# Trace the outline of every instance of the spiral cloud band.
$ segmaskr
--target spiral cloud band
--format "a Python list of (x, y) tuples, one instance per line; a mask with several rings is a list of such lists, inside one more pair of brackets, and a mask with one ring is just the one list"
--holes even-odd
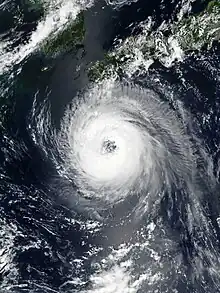
[(57, 145), (59, 153), (63, 160), (64, 171), (68, 178), (73, 179), (81, 193), (86, 197), (100, 200), (110, 204), (116, 203), (134, 194), (141, 196), (142, 200), (148, 196), (156, 196), (161, 190), (168, 189), (174, 184), (178, 184), (179, 181), (190, 182), (192, 175), (192, 158), (189, 140), (177, 118), (165, 103), (161, 101), (158, 95), (151, 90), (142, 89), (137, 86), (120, 85), (111, 80), (100, 85), (96, 85), (76, 97), (66, 112), (62, 121), (62, 126), (57, 138)]

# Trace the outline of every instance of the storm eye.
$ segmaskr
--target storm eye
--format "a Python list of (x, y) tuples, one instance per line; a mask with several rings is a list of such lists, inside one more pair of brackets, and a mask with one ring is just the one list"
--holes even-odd
[(102, 146), (102, 152), (105, 153), (112, 153), (117, 149), (117, 145), (116, 145), (115, 141), (108, 140), (104, 141), (104, 142)]

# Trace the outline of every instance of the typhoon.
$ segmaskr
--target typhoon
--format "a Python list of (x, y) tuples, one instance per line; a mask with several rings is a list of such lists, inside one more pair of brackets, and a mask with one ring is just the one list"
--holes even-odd
[(95, 85), (91, 85), (77, 95), (68, 106), (61, 121), (61, 127), (55, 130), (51, 127), (48, 116), (49, 110), (42, 109), (40, 114), (35, 120), (41, 142), (41, 146), (51, 157), (61, 177), (74, 186), (74, 192), (69, 192), (68, 197), (73, 199), (75, 194), (91, 207), (92, 206), (98, 210), (109, 209), (127, 201), (132, 203), (132, 207), (129, 211), (137, 218), (141, 217), (167, 194), (171, 196), (176, 189), (181, 190), (183, 199), (191, 194), (195, 200), (200, 198), (204, 182), (202, 175), (206, 160), (204, 154), (199, 156), (198, 143), (193, 143), (193, 139), (189, 137), (189, 131), (183, 121), (156, 92), (151, 89), (142, 88), (136, 85), (120, 84), (112, 79)]
[(158, 95), (151, 90), (145, 89), (135, 86), (121, 85), (115, 82), (108, 82), (99, 85), (95, 85), (88, 90), (78, 95), (74, 101), (67, 110), (62, 121), (61, 129), (56, 137), (57, 145), (57, 151), (62, 159), (62, 172), (71, 180), (75, 182), (82, 195), (100, 202), (104, 202), (107, 207), (136, 195), (138, 199), (135, 209), (143, 212), (147, 207), (153, 196), (156, 198), (165, 191), (171, 190), (173, 185), (178, 186), (181, 181), (186, 183), (189, 190), (194, 179), (192, 150), (190, 142), (181, 124), (165, 103), (161, 102)]
[[(76, 95), (71, 103), (67, 106), (59, 128), (53, 129), (48, 108), (45, 106), (31, 118), (35, 125), (32, 129), (35, 141), (40, 137), (40, 145), (56, 167), (58, 179), (51, 183), (60, 197), (68, 198), (72, 208), (88, 217), (88, 210), (91, 218), (105, 223), (100, 240), (102, 248), (106, 245), (110, 247), (120, 245), (112, 257), (96, 262), (99, 269), (91, 278), (92, 284), (88, 292), (102, 292), (108, 288), (109, 292), (136, 292), (139, 287), (152, 293), (163, 284), (168, 288), (176, 288), (187, 277), (193, 283), (200, 279), (205, 282), (205, 274), (211, 279), (212, 284), (218, 284), (218, 274), (219, 264), (216, 258), (217, 252), (213, 244), (214, 236), (211, 223), (207, 218), (205, 206), (211, 198), (213, 179), (208, 157), (194, 131), (188, 115), (180, 106), (174, 110), (156, 90), (141, 87), (134, 84), (121, 84), (113, 79), (96, 84), (91, 84)], [(119, 284), (111, 287), (114, 277)], [(117, 265), (111, 263), (115, 258)], [(175, 276), (178, 271), (181, 277)], [(193, 271), (188, 271), (189, 265)], [(115, 253), (120, 255), (118, 260)], [(120, 281), (117, 277), (122, 274)], [(129, 246), (125, 245), (128, 240)], [(104, 238), (109, 239), (103, 242)]]
[(219, 131), (220, 111), (219, 5), (218, 1), (195, 1), (191, 0), (157, 1), (118, 1), (77, 1), (49, 0), (40, 1), (5, 1), (1, 4), (0, 63), (1, 120), (0, 125), (0, 179), (0, 263), (1, 293), (53, 293), (220, 293), (220, 215), (219, 186), (220, 170)]
[[(208, 213), (211, 209), (215, 213), (218, 206), (214, 196), (215, 180), (213, 174), (211, 161), (203, 146), (189, 114), (180, 103), (172, 104), (170, 98), (168, 104), (167, 97), (171, 98), (175, 93), (179, 99), (180, 92), (149, 82), (149, 86), (141, 86), (134, 83), (123, 83), (110, 79), (97, 83), (92, 83), (77, 93), (65, 108), (58, 125), (53, 121), (53, 112), (48, 99), (39, 105), (36, 96), (29, 119), (29, 130), (33, 141), (53, 167), (53, 173), (45, 180), (54, 201), (69, 209), (79, 221), (84, 233), (92, 233), (84, 237), (79, 236), (81, 249), (89, 251), (77, 260), (78, 267), (73, 271), (76, 275), (71, 282), (77, 290), (72, 292), (98, 293), (107, 292), (111, 293), (160, 292), (162, 287), (172, 291), (181, 286), (181, 292), (191, 292), (192, 288), (197, 288), (201, 292), (213, 292), (219, 289), (219, 257), (216, 238), (218, 232), (215, 219), (210, 217)], [(85, 274), (85, 267), (90, 269)], [(73, 237), (73, 242), (79, 240)]]

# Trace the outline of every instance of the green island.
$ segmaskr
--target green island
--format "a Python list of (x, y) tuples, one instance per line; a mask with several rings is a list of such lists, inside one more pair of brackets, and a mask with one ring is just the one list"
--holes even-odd
[(175, 24), (173, 29), (173, 33), (177, 39), (181, 47), (184, 51), (191, 50), (198, 50), (206, 45), (209, 49), (212, 45), (213, 41), (218, 41), (220, 37), (220, 2), (215, 0), (209, 2), (205, 10), (197, 15), (192, 15), (186, 18), (183, 18), (180, 22)]
[(49, 38), (43, 43), (42, 48), (42, 50), (46, 56), (57, 56), (58, 54), (62, 54), (71, 51), (75, 51), (78, 47), (83, 46), (83, 42), (85, 34), (84, 19), (83, 11), (77, 15), (77, 16), (75, 20), (55, 36), (49, 36)]
[(170, 40), (175, 41), (183, 52), (195, 50), (199, 50), (204, 47), (210, 48), (214, 41), (218, 41), (220, 38), (220, 1), (213, 0), (209, 2), (203, 11), (195, 15), (188, 15), (172, 24), (154, 31), (148, 30), (143, 31), (140, 36), (130, 36), (122, 46), (110, 52), (106, 52), (104, 59), (96, 62), (89, 67), (88, 74), (91, 81), (97, 80), (95, 81), (101, 80), (110, 76), (120, 76), (124, 68), (135, 59), (134, 48), (141, 58), (140, 66), (142, 66), (141, 62), (144, 63), (151, 59), (153, 60), (157, 59), (162, 60), (166, 57), (172, 54), (172, 49), (170, 46)]

